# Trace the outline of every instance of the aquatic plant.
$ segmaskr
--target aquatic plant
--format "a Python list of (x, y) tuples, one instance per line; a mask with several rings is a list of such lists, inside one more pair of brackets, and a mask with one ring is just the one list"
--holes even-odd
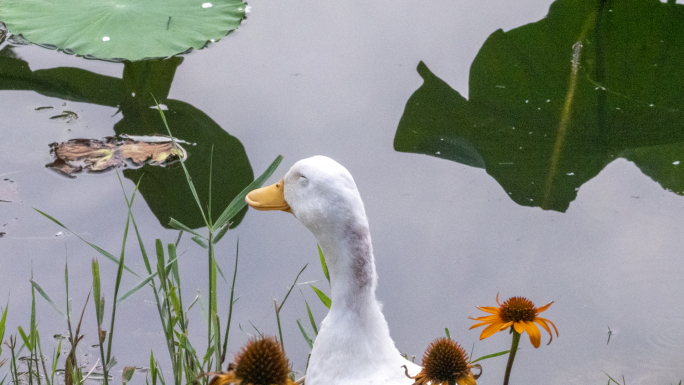
[(99, 59), (134, 61), (149, 58), (165, 58), (194, 49), (201, 49), (209, 43), (218, 41), (239, 27), (246, 14), (247, 5), (240, 0), (171, 0), (160, 2), (151, 2), (132, 0), (104, 1), (54, 0), (3, 0), (0, 9), (0, 20), (5, 23), (10, 33), (22, 36), (31, 42), (48, 48), (59, 49), (71, 54), (76, 54)]

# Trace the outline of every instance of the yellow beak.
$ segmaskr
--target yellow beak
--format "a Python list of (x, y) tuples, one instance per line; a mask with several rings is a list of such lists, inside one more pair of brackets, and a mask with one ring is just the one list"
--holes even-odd
[(292, 212), (290, 207), (284, 198), (284, 180), (280, 180), (280, 181), (270, 186), (264, 187), (251, 191), (245, 198), (247, 204), (253, 208), (262, 211), (279, 210), (291, 213)]

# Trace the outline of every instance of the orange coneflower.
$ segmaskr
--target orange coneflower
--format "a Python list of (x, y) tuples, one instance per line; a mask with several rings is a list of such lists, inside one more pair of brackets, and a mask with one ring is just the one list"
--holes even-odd
[[(465, 351), (459, 344), (449, 338), (438, 338), (429, 345), (424, 354), (422, 362), (423, 369), (414, 377), (408, 376), (408, 369), (404, 366), (408, 378), (415, 379), (414, 385), (426, 385), (429, 383), (433, 385), (476, 385), (476, 380), (481, 374), (481, 366), (471, 364)], [(477, 367), (480, 371), (479, 375), (474, 375), (471, 370)]]
[(289, 378), (289, 362), (282, 350), (280, 345), (274, 337), (252, 338), (248, 342), (235, 357), (235, 363), (231, 363), (226, 372), (214, 373), (207, 373), (214, 376), (210, 382), (211, 385), (295, 385)]
[(547, 319), (538, 317), (538, 314), (545, 311), (554, 302), (551, 302), (537, 309), (532, 302), (526, 298), (522, 297), (511, 297), (502, 304), (499, 301), (497, 293), (496, 300), (500, 308), (492, 307), (482, 307), (478, 306), (477, 308), (493, 315), (474, 318), (468, 317), (474, 320), (483, 321), (470, 327), (471, 329), (485, 325), (489, 325), (482, 332), (480, 338), (481, 340), (490, 336), (500, 331), (505, 330), (512, 326), (517, 333), (521, 334), (527, 331), (531, 342), (536, 349), (540, 346), (541, 334), (539, 328), (534, 324), (536, 323), (543, 327), (550, 335), (549, 345), (552, 340), (552, 334), (548, 324), (552, 325), (558, 337), (558, 332), (554, 324)]

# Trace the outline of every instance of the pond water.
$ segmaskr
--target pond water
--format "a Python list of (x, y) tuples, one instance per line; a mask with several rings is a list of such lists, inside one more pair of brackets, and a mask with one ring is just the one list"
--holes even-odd
[[(444, 328), (476, 357), (510, 348), (505, 332), (482, 341), (468, 317), (483, 315), (474, 306), (495, 306), (495, 297), (526, 296), (539, 306), (556, 301), (543, 315), (557, 324), (561, 337), (535, 350), (524, 335), (513, 373), (513, 382), (533, 384), (598, 384), (623, 375), (627, 383), (671, 384), (684, 378), (684, 114), (684, 68), (684, 5), (647, 0), (598, 5), (571, 0), (478, 1), (268, 2), (257, 0), (241, 28), (215, 45), (169, 61), (125, 64), (83, 59), (31, 45), (0, 44), (0, 257), (2, 302), (9, 300), (8, 334), (30, 322), (31, 275), (59, 305), (65, 302), (63, 271), (68, 258), (74, 312), (80, 311), (91, 286), (90, 259), (100, 257), (105, 293), (110, 300), (117, 266), (32, 209), (44, 210), (90, 242), (118, 255), (127, 212), (118, 176), (129, 195), (143, 175), (133, 212), (149, 251), (157, 238), (174, 242), (178, 233), (167, 225), (169, 216), (198, 229), (202, 223), (178, 165), (80, 174), (70, 179), (44, 166), (52, 161), (49, 144), (79, 138), (166, 133), (145, 95), (151, 92), (164, 104), (174, 135), (196, 145), (188, 147), (188, 166), (203, 198), (208, 192), (209, 155), (214, 144), (214, 215), (281, 153), (285, 160), (267, 183), (279, 180), (295, 161), (314, 155), (328, 155), (348, 168), (362, 194), (371, 225), (379, 282), (378, 295), (398, 349), (419, 359), (430, 341), (444, 335)], [(277, 334), (273, 298), (281, 300), (302, 266), (309, 264), (299, 280), (329, 290), (319, 264), (315, 238), (289, 214), (251, 211), (244, 213), (217, 247), (217, 261), (229, 279), (239, 237), (240, 254), (229, 356), (254, 333)], [(165, 345), (151, 291), (143, 289), (118, 308), (114, 353), (121, 366), (146, 366), (152, 349), (168, 372)], [(307, 285), (299, 285), (281, 311), (284, 346), (296, 370), (303, 371), (309, 351), (295, 320), (308, 324), (304, 296), (319, 323), (327, 311)], [(206, 290), (206, 253), (185, 236), (179, 246), (186, 304)], [(39, 297), (38, 320), (47, 352), (58, 346), (46, 336), (66, 332), (65, 321)], [(82, 327), (86, 338), (80, 353), (91, 366), (97, 359), (95, 318), (91, 307)], [(500, 383), (507, 360), (502, 356), (484, 361), (480, 384)], [(199, 305), (191, 309), (191, 332), (201, 342), (206, 330)], [(135, 240), (128, 243), (127, 265), (138, 272), (145, 271)], [(219, 307), (227, 309), (229, 286), (219, 277)], [(139, 279), (125, 273), (121, 290), (131, 288)], [(145, 383), (139, 373), (132, 382)]]

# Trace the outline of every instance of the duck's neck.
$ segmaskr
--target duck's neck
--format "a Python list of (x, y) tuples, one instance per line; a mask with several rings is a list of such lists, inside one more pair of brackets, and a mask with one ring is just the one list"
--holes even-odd
[(377, 279), (369, 229), (365, 215), (348, 217), (347, 221), (338, 222), (338, 225), (328, 229), (317, 237), (326, 259), (331, 281), (331, 300), (335, 310), (350, 310), (357, 314), (370, 306), (376, 304), (375, 297), (375, 291)]
[[(402, 377), (401, 365), (402, 359), (390, 336), (388, 326), (375, 295), (375, 291), (377, 279), (368, 225), (365, 215), (360, 215), (345, 223), (337, 217), (338, 228), (315, 234), (325, 255), (330, 275), (332, 306), (322, 324), (313, 347), (309, 368), (307, 372), (307, 382), (311, 381), (311, 385), (326, 384), (351, 384), (386, 383), (387, 378)], [(348, 373), (350, 367), (354, 368), (352, 374)], [(340, 368), (340, 363), (345, 363), (344, 367)], [(381, 382), (368, 381), (374, 379)]]

